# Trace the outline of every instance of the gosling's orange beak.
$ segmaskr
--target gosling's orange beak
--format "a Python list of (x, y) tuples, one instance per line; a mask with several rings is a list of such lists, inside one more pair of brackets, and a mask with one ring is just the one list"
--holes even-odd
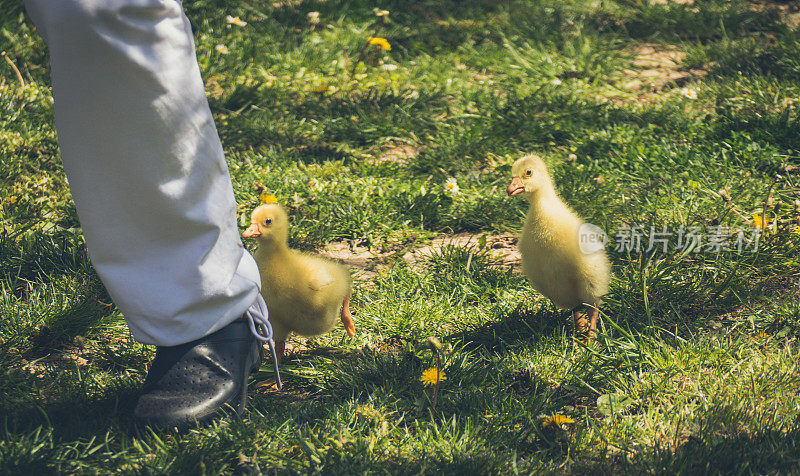
[(525, 191), (525, 187), (522, 181), (519, 177), (513, 177), (510, 183), (507, 188), (507, 192), (509, 196), (514, 196), (524, 192)]
[(258, 226), (256, 223), (252, 223), (242, 234), (241, 236), (245, 238), (256, 237), (261, 235), (261, 233), (258, 228)]

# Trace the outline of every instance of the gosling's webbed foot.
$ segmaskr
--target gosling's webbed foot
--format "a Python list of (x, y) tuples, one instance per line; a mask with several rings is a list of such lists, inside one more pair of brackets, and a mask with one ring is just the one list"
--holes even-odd
[(574, 327), (576, 338), (580, 338), (585, 345), (591, 345), (596, 335), (596, 325), (598, 314), (598, 309), (595, 307), (590, 307), (588, 311), (588, 318), (583, 312), (577, 311), (573, 311)]
[(596, 336), (597, 332), (596, 333), (597, 327), (597, 321), (599, 313), (599, 309), (595, 306), (589, 307), (589, 316), (590, 320), (589, 327), (590, 327), (589, 332), (589, 343), (591, 343)]

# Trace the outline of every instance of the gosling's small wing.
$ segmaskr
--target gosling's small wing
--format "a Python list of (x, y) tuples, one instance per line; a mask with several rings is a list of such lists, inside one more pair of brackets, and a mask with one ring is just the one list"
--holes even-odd
[(315, 291), (320, 291), (331, 285), (335, 280), (335, 276), (331, 271), (329, 264), (320, 260), (310, 259), (306, 259), (307, 269), (309, 274), (308, 284), (311, 289)]

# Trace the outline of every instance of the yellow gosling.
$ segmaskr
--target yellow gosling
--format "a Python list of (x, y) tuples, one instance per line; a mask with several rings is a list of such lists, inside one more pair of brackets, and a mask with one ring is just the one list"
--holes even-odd
[(277, 204), (266, 204), (257, 207), (252, 213), (251, 224), (241, 236), (248, 238), (256, 238), (259, 247), (254, 255), (260, 271), (262, 286), (262, 293), (267, 305), (276, 343), (279, 362), (285, 352), (285, 341), (291, 332), (306, 336), (324, 334), (332, 328), (338, 318), (342, 321), (349, 337), (355, 336), (355, 329), (349, 307), (351, 291), (351, 279), (348, 270), (343, 266), (325, 259), (288, 248), (289, 219), (283, 208)]
[[(579, 238), (583, 222), (560, 198), (556, 192), (546, 165), (542, 159), (532, 154), (517, 160), (512, 167), (512, 178), (507, 190), (509, 196), (519, 195), (527, 199), (530, 205), (519, 242), (523, 271), (534, 288), (548, 298), (559, 308), (572, 310), (576, 334), (584, 336), (584, 342), (590, 343), (596, 332), (596, 324), (601, 297), (607, 293), (610, 276), (610, 263), (602, 247), (586, 254), (580, 247)], [(588, 307), (589, 322), (580, 310), (584, 306)]]

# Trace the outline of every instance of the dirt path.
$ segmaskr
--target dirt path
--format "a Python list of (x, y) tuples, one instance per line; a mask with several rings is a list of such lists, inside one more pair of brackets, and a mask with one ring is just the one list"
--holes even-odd
[(351, 269), (354, 279), (367, 281), (375, 277), (380, 270), (398, 259), (402, 259), (415, 268), (421, 267), (425, 260), (449, 245), (460, 247), (476, 246), (482, 236), (486, 236), (486, 246), (489, 250), (492, 264), (503, 267), (510, 267), (519, 273), (520, 255), (516, 245), (517, 237), (512, 234), (504, 234), (488, 235), (475, 233), (461, 233), (452, 235), (445, 235), (434, 238), (428, 242), (411, 243), (386, 252), (371, 250), (363, 246), (352, 246), (347, 242), (336, 242), (328, 244), (319, 254), (343, 263)]
[(632, 65), (635, 67), (625, 71), (627, 77), (624, 83), (624, 89), (635, 94), (638, 101), (651, 101), (677, 87), (682, 87), (691, 82), (703, 78), (707, 72), (701, 69), (682, 69), (681, 63), (687, 54), (673, 46), (657, 44), (650, 44), (644, 43), (631, 48), (629, 53), (633, 55)]

